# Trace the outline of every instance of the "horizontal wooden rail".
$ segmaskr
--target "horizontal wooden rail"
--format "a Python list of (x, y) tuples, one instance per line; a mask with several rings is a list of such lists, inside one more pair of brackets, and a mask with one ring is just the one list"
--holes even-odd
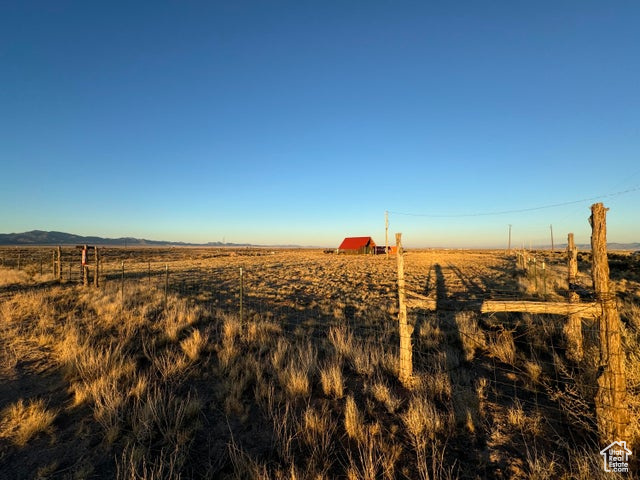
[(495, 313), (504, 312), (561, 315), (578, 315), (582, 317), (591, 317), (601, 315), (601, 306), (596, 302), (582, 303), (554, 302), (536, 301), (512, 301), (490, 300), (468, 301), (458, 302), (448, 301), (438, 302), (437, 300), (419, 295), (410, 294), (406, 301), (408, 307), (430, 310), (458, 311), (462, 310), (475, 311), (482, 313)]
[(539, 314), (544, 314), (565, 315), (574, 314), (588, 317), (600, 315), (601, 311), (600, 305), (594, 302), (588, 303), (545, 302), (527, 301), (502, 301), (491, 300), (482, 302), (481, 313), (502, 312), (517, 312)]
[[(426, 298), (417, 298), (412, 295), (406, 297), (406, 303), (407, 307), (412, 308), (418, 308), (428, 310), (437, 310), (438, 302), (434, 299)], [(409, 295), (408, 291), (406, 295)]]

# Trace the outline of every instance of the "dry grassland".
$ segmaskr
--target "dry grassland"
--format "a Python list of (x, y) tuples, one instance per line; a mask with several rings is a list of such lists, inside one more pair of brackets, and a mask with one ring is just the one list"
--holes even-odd
[[(408, 289), (436, 299), (439, 311), (411, 310), (409, 316), (413, 329), (414, 380), (409, 386), (398, 383), (396, 260), (382, 257), (326, 255), (319, 251), (176, 249), (103, 249), (100, 289), (78, 285), (79, 268), (66, 266), (79, 255), (70, 249), (63, 251), (63, 281), (54, 282), (50, 267), (51, 249), (21, 249), (21, 271), (16, 270), (16, 249), (0, 250), (4, 267), (0, 268), (0, 478), (235, 479), (404, 479), (495, 478), (568, 479), (617, 478), (603, 472), (595, 428), (594, 387), (598, 364), (596, 322), (584, 320), (586, 359), (576, 362), (566, 358), (562, 317), (521, 314), (482, 314), (466, 308), (478, 299), (565, 298), (567, 290), (563, 255), (547, 255), (546, 289), (515, 267), (515, 259), (500, 252), (444, 251), (408, 252), (405, 261)], [(625, 328), (631, 425), (628, 442), (640, 449), (640, 279), (638, 265), (622, 255), (610, 258)], [(239, 314), (240, 267), (243, 271), (243, 314)], [(583, 255), (581, 281), (588, 287), (587, 257)], [(47, 258), (47, 271), (40, 273), (41, 258)]]

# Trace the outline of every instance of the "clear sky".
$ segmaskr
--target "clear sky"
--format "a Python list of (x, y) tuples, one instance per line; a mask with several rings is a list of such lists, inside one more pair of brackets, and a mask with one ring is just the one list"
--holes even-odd
[[(153, 1), (46, 1), (0, 1), (0, 234), (37, 229), (92, 235), (197, 242), (215, 241), (337, 246), (344, 236), (372, 235), (378, 243), (384, 243), (384, 211), (390, 210), (390, 234), (401, 230), (407, 246), (506, 246), (509, 223), (514, 245), (548, 243), (551, 223), (558, 244), (573, 230), (578, 242), (589, 242), (588, 209), (598, 196), (632, 190), (600, 199), (609, 207), (609, 241), (640, 242), (640, 3), (636, 1), (415, 1)], [(518, 211), (584, 199), (561, 207)]]

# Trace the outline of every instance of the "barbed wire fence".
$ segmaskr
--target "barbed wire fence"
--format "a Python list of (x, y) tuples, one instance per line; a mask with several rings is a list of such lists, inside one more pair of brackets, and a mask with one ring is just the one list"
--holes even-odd
[[(265, 317), (281, 323), (282, 334), (294, 339), (324, 340), (331, 327), (347, 327), (361, 348), (376, 348), (400, 358), (397, 373), (401, 382), (409, 382), (413, 373), (418, 376), (433, 373), (449, 376), (451, 383), (459, 385), (464, 372), (473, 369), (490, 381), (492, 399), (499, 403), (519, 402), (524, 408), (553, 415), (569, 423), (568, 436), (598, 433), (603, 442), (625, 437), (628, 424), (627, 387), (620, 338), (623, 330), (617, 311), (615, 293), (590, 288), (587, 274), (580, 272), (569, 273), (568, 288), (558, 293), (557, 285), (564, 256), (546, 252), (535, 254), (523, 251), (507, 256), (500, 282), (490, 281), (473, 266), (463, 271), (453, 264), (434, 264), (425, 278), (411, 273), (408, 265), (406, 293), (413, 290), (432, 302), (424, 309), (409, 301), (408, 324), (410, 332), (399, 331), (396, 274), (391, 261), (385, 264), (386, 274), (373, 294), (380, 301), (364, 306), (361, 297), (336, 287), (331, 301), (336, 305), (321, 304), (303, 279), (285, 272), (298, 268), (295, 264), (265, 250), (215, 251), (206, 255), (233, 258), (229, 265), (213, 265), (186, 250), (170, 249), (159, 260), (157, 249), (102, 249), (97, 269), (102, 290), (123, 296), (142, 287), (155, 288), (166, 296), (175, 295), (206, 305), (210, 310), (237, 315), (246, 323)], [(80, 265), (78, 249), (63, 247), (58, 261), (54, 248), (19, 248), (2, 250), (0, 266), (20, 270), (55, 286), (58, 275), (64, 285), (83, 284), (86, 270)], [(566, 330), (567, 321), (540, 311), (534, 300), (550, 301), (561, 295), (567, 295), (567, 304), (572, 303), (572, 293), (588, 301), (567, 307), (567, 319), (579, 319), (579, 329)], [(493, 302), (523, 302), (520, 311), (483, 311), (481, 306)], [(435, 344), (425, 333), (434, 328), (440, 330), (448, 343), (461, 348), (451, 349)], [(265, 268), (280, 273), (286, 284), (265, 285)], [(463, 323), (468, 315), (475, 316), (480, 333)], [(274, 258), (253, 267), (249, 257)], [(458, 291), (448, 291), (453, 280), (465, 287)], [(473, 389), (475, 383), (463, 380), (461, 388)], [(410, 367), (401, 365), (409, 359)], [(558, 434), (557, 441), (567, 437)], [(531, 288), (524, 290), (523, 281)]]

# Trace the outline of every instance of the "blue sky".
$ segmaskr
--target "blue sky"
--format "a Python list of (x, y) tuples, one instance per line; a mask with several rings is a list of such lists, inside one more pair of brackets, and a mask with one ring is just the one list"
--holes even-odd
[[(589, 242), (588, 214), (593, 197), (632, 190), (600, 199), (609, 207), (609, 241), (640, 242), (640, 81), (640, 3), (581, 1), (569, 2), (357, 2), (177, 2), (0, 2), (0, 233), (42, 229), (111, 237), (128, 236), (191, 242), (217, 241), (336, 246), (346, 235), (371, 235), (380, 243), (384, 241), (384, 211), (390, 210), (390, 232), (402, 231), (407, 246), (505, 246), (510, 223), (514, 245), (548, 243), (551, 223), (558, 244), (573, 230), (578, 242)], [(518, 212), (514, 211), (584, 199), (566, 206)], [(513, 211), (496, 215), (476, 214)]]

